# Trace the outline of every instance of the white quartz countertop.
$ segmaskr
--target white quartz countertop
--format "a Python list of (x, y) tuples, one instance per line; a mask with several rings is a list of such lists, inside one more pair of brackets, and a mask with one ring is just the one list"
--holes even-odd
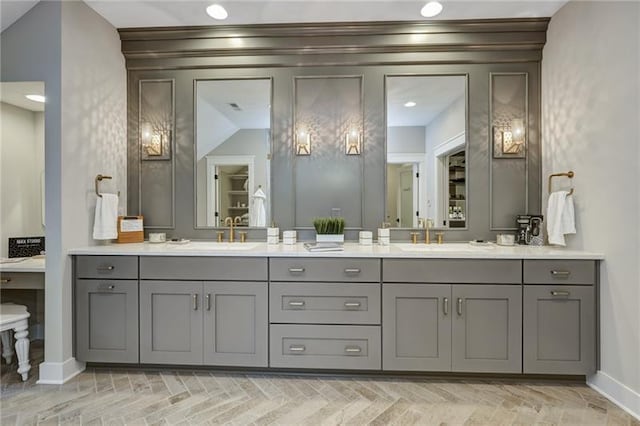
[(4, 259), (0, 260), (0, 272), (28, 272), (45, 273), (45, 258), (15, 258), (13, 259)]
[(392, 243), (388, 246), (362, 246), (356, 243), (345, 243), (343, 252), (310, 252), (300, 243), (293, 245), (268, 245), (262, 242), (232, 243), (220, 243), (200, 241), (195, 241), (182, 245), (166, 243), (157, 244), (151, 243), (112, 244), (71, 249), (68, 255), (105, 255), (128, 256), (205, 256), (220, 257), (224, 256), (245, 257), (305, 257), (388, 258), (444, 258), (457, 259), (461, 258), (478, 259), (549, 259), (602, 260), (604, 255), (599, 253), (571, 250), (555, 247), (514, 246), (506, 247), (493, 244), (478, 246), (467, 243), (449, 243), (438, 245)]

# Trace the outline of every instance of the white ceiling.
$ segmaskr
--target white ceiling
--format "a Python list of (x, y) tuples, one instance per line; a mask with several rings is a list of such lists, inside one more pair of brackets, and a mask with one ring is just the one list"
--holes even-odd
[(44, 95), (44, 82), (2, 82), (0, 85), (0, 102), (6, 103), (25, 109), (33, 111), (44, 111), (45, 104), (29, 100), (24, 96), (28, 94), (33, 94)]
[[(379, 21), (405, 21), (426, 20), (418, 13), (426, 1), (404, 0), (213, 0), (208, 1), (194, 0), (155, 0), (151, 1), (129, 0), (86, 0), (87, 4), (99, 13), (116, 28), (135, 27), (246, 24), (272, 23), (312, 22)], [(459, 19), (533, 17), (550, 17), (568, 1), (564, 0), (442, 0), (444, 11), (434, 19), (440, 20)], [(38, 0), (1, 0), (0, 5), (2, 31), (29, 10)], [(224, 21), (215, 21), (205, 14), (205, 7), (216, 1), (226, 7), (230, 17)]]
[[(427, 126), (434, 118), (455, 101), (465, 95), (466, 82), (464, 76), (409, 76), (405, 77), (388, 77), (387, 82), (387, 126)], [(404, 104), (410, 100), (417, 104), (413, 107), (405, 107)]]

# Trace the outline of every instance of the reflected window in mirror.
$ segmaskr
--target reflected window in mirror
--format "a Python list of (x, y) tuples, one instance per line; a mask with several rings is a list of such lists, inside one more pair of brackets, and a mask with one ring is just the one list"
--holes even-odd
[(420, 226), (429, 218), (436, 228), (465, 228), (467, 219), (467, 169), (466, 165), (467, 75), (411, 75), (411, 76), (386, 76), (386, 120), (387, 124), (386, 145), (387, 150), (386, 191), (386, 221), (399, 228), (412, 228)]
[(270, 220), (270, 176), (271, 78), (252, 79), (199, 80), (195, 82), (196, 134), (195, 149), (196, 227), (224, 227), (225, 218), (230, 217), (236, 226), (251, 227), (266, 227)]

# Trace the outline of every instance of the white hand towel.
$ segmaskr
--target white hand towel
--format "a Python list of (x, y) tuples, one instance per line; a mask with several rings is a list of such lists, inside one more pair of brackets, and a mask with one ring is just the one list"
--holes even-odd
[(118, 195), (114, 194), (104, 193), (101, 197), (97, 197), (93, 234), (93, 238), (97, 240), (109, 240), (117, 238), (118, 199)]
[(547, 210), (547, 226), (548, 240), (550, 244), (565, 246), (565, 234), (576, 234), (575, 223), (575, 217), (573, 200), (568, 191), (559, 191), (550, 193)]
[(262, 227), (266, 226), (266, 212), (264, 203), (266, 199), (266, 196), (260, 186), (253, 196), (253, 209), (252, 214), (250, 220), (250, 226), (257, 227)]

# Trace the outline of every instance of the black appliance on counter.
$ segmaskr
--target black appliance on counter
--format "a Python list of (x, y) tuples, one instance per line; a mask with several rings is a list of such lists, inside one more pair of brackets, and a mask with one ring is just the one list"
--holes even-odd
[(516, 220), (516, 225), (517, 229), (516, 240), (517, 244), (527, 245), (531, 244), (533, 239), (534, 240), (538, 241), (542, 239), (542, 229), (543, 215), (517, 215)]

